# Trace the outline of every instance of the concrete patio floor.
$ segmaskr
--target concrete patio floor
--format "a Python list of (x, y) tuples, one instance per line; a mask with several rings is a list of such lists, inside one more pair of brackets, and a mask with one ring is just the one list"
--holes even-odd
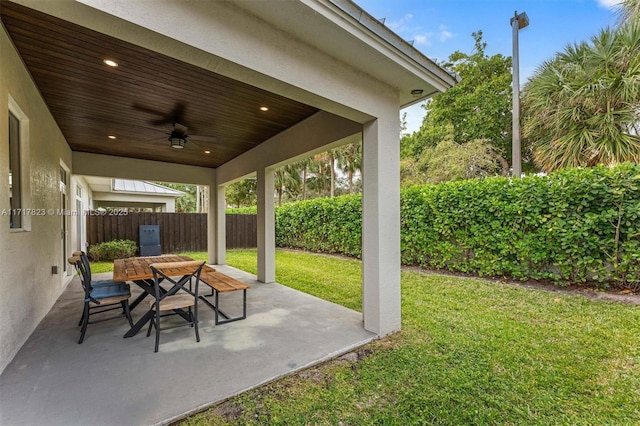
[[(374, 339), (375, 335), (363, 329), (362, 314), (280, 285), (259, 283), (254, 276), (227, 266), (219, 266), (218, 270), (250, 285), (247, 301), (247, 319), (215, 326), (211, 309), (201, 302), (199, 312), (201, 341), (197, 344), (192, 328), (182, 327), (161, 332), (159, 353), (153, 353), (154, 337), (146, 338), (146, 328), (129, 340), (122, 337), (129, 327), (124, 318), (90, 325), (83, 345), (76, 344), (79, 334), (78, 322), (83, 298), (79, 281), (75, 278), (0, 377), (0, 425), (140, 425), (167, 424), (239, 393), (295, 371), (339, 355)], [(233, 315), (241, 311), (241, 291), (221, 296), (221, 305)], [(146, 301), (133, 311), (134, 323), (143, 313)], [(93, 277), (110, 279), (110, 273)], [(132, 283), (132, 290), (136, 295), (140, 290)]]

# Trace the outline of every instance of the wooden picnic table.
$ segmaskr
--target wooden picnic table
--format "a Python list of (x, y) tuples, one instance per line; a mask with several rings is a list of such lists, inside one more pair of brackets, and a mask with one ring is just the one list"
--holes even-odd
[[(163, 255), (161, 256), (135, 257), (114, 260), (113, 281), (121, 282), (153, 279), (153, 273), (149, 265), (155, 263), (170, 263), (177, 262), (192, 261), (193, 259), (187, 256), (169, 255)], [(176, 276), (183, 275), (190, 273), (178, 268), (170, 271)], [(215, 269), (210, 266), (205, 265), (202, 272), (215, 272)]]
[[(248, 285), (216, 271), (212, 266), (204, 265), (200, 278), (201, 282), (212, 288), (211, 296), (215, 296), (215, 303), (210, 302), (205, 296), (200, 296), (201, 300), (215, 310), (215, 324), (221, 324), (246, 318), (246, 290), (250, 288)], [(188, 256), (168, 255), (157, 256), (135, 257), (114, 260), (113, 281), (120, 282), (132, 281), (144, 291), (129, 305), (132, 311), (143, 299), (154, 294), (154, 278), (150, 265), (156, 263), (176, 263), (194, 260)], [(243, 290), (243, 314), (233, 319), (219, 309), (219, 293)], [(151, 319), (151, 314), (148, 312), (125, 334), (124, 338), (133, 336)], [(178, 268), (168, 270), (168, 274), (175, 276), (191, 274), (191, 269)], [(221, 315), (225, 320), (220, 319)]]
[[(130, 305), (130, 311), (135, 308), (150, 294), (153, 298), (154, 290), (154, 277), (150, 265), (156, 263), (176, 263), (194, 260), (187, 256), (165, 255), (160, 256), (133, 257), (122, 259), (118, 259), (114, 260), (114, 264), (113, 281), (120, 282), (131, 281), (140, 287), (143, 291)], [(126, 338), (136, 335), (145, 324), (148, 323), (153, 315), (153, 311), (150, 309), (134, 325), (124, 336)], [(170, 270), (171, 275), (177, 276), (186, 275), (192, 272), (192, 269), (175, 268), (175, 270)], [(215, 269), (205, 264), (202, 271), (215, 272)], [(182, 311), (177, 314), (186, 315)]]

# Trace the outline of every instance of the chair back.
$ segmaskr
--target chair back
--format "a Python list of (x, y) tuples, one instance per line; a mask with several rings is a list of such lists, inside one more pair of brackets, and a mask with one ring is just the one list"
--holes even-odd
[(84, 251), (77, 251), (72, 254), (72, 256), (80, 255), (78, 256), (80, 256), (84, 266), (89, 275), (89, 279), (91, 280), (91, 271), (89, 259), (87, 255)]
[[(162, 300), (175, 294), (181, 291), (185, 292), (195, 297), (197, 307), (198, 295), (198, 290), (202, 268), (205, 264), (205, 261), (186, 261), (184, 262), (178, 262), (156, 263), (150, 265), (154, 278), (154, 296), (156, 300), (156, 308), (159, 312), (159, 305)], [(160, 282), (168, 282), (173, 286), (169, 290), (161, 294), (160, 287)], [(195, 284), (192, 288), (192, 281), (195, 277)], [(180, 278), (175, 277), (180, 276)]]
[(68, 263), (72, 264), (75, 268), (77, 273), (80, 277), (81, 283), (83, 288), (85, 292), (85, 297), (89, 298), (92, 290), (91, 277), (91, 273), (89, 263), (87, 257), (86, 261), (83, 259), (82, 252), (75, 252), (72, 257), (68, 258)]

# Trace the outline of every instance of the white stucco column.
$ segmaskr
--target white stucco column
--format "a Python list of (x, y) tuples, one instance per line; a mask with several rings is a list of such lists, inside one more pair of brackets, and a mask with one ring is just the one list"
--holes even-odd
[(396, 110), (395, 114), (388, 114), (384, 117), (366, 123), (363, 128), (363, 239), (362, 243), (363, 273), (363, 306), (364, 328), (382, 336), (399, 329), (401, 324), (400, 275), (400, 215), (399, 118)]
[(226, 209), (225, 186), (218, 186), (218, 187), (210, 189), (210, 198), (217, 198), (216, 233), (217, 237), (216, 244), (216, 250), (217, 258), (214, 264), (221, 265), (226, 264)]
[(217, 196), (218, 188), (216, 175), (216, 171), (213, 171), (211, 179), (209, 183), (210, 196), (208, 202), (207, 225), (207, 240), (208, 262), (211, 264), (218, 264), (220, 254), (218, 242), (219, 232), (218, 233), (219, 228), (218, 224), (219, 220), (219, 197)]
[(258, 271), (257, 275), (258, 281), (267, 283), (275, 281), (275, 220), (274, 187), (274, 175), (273, 170), (261, 168), (257, 172), (257, 267)]

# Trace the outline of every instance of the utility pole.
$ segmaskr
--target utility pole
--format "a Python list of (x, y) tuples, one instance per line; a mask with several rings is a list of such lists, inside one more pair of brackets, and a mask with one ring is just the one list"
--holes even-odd
[(529, 25), (529, 19), (525, 12), (518, 14), (516, 10), (510, 21), (512, 28), (513, 45), (512, 68), (512, 90), (513, 94), (512, 119), (512, 175), (520, 178), (522, 174), (521, 155), (520, 113), (519, 64), (519, 53), (518, 36), (519, 30)]

